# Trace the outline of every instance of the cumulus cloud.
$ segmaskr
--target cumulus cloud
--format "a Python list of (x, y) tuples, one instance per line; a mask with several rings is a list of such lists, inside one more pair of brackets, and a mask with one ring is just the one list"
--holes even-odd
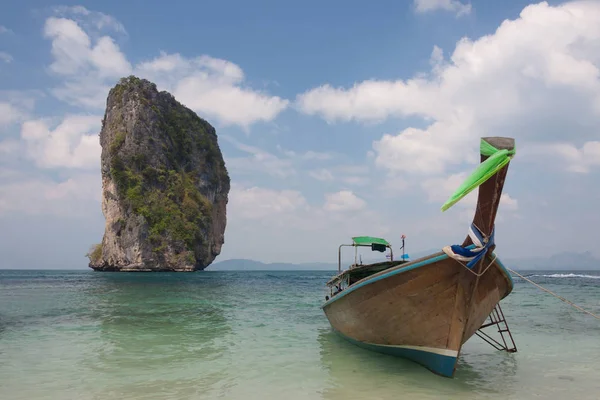
[(126, 32), (125, 27), (115, 17), (100, 12), (87, 9), (83, 6), (78, 5), (76, 6), (58, 6), (53, 8), (54, 15), (70, 18), (89, 29), (94, 29), (99, 31), (104, 30), (111, 30), (116, 32), (125, 34)]
[(531, 145), (525, 148), (522, 154), (526, 157), (531, 156), (546, 162), (546, 164), (551, 164), (547, 162), (548, 158), (557, 158), (567, 165), (567, 170), (576, 173), (588, 173), (594, 167), (600, 166), (600, 141), (589, 141), (578, 147), (574, 144), (563, 142)]
[(52, 41), (52, 47), (51, 52), (55, 60), (50, 66), (50, 70), (56, 74), (65, 75), (74, 75), (94, 70), (100, 78), (109, 77), (115, 78), (130, 73), (131, 66), (112, 38), (105, 36), (99, 38), (94, 45), (91, 39), (85, 31), (73, 20), (64, 18), (49, 17), (46, 21), (44, 29), (44, 36)]
[(35, 106), (36, 100), (45, 96), (43, 91), (35, 89), (31, 90), (0, 90), (0, 102), (4, 103), (8, 103), (22, 110), (31, 111), (33, 110)]
[(453, 12), (458, 16), (470, 14), (472, 9), (471, 4), (465, 4), (460, 1), (456, 0), (414, 0), (415, 9), (417, 13), (423, 13), (430, 12), (438, 10), (443, 10)]
[(52, 62), (49, 67), (50, 72), (65, 78), (62, 85), (53, 89), (52, 93), (61, 100), (73, 105), (87, 108), (100, 109), (104, 107), (108, 91), (120, 77), (132, 74), (154, 81), (160, 89), (169, 91), (182, 103), (203, 116), (216, 119), (225, 126), (237, 125), (247, 129), (253, 123), (273, 120), (281, 112), (288, 107), (290, 101), (246, 87), (246, 78), (241, 67), (229, 61), (204, 55), (188, 58), (177, 53), (169, 54), (162, 52), (156, 57), (133, 66), (128, 60), (113, 37), (98, 33), (107, 29), (120, 33), (126, 32), (124, 26), (111, 16), (77, 7), (56, 7), (55, 15), (47, 19), (44, 28), (44, 36), (51, 41)]
[(48, 69), (54, 74), (64, 78), (63, 84), (51, 91), (59, 99), (72, 105), (93, 108), (104, 108), (106, 98), (112, 82), (122, 76), (127, 75), (132, 71), (132, 67), (112, 37), (102, 36), (94, 40), (86, 33), (79, 23), (72, 19), (59, 17), (51, 17), (46, 20), (44, 28), (44, 37), (51, 40), (51, 52), (53, 60)]
[(227, 168), (234, 179), (243, 178), (256, 179), (262, 175), (282, 180), (307, 176), (313, 179), (324, 182), (331, 182), (353, 186), (365, 186), (369, 181), (366, 175), (369, 171), (368, 167), (360, 165), (347, 165), (341, 164), (324, 167), (320, 166), (339, 161), (339, 155), (334, 153), (318, 152), (310, 150), (302, 152), (285, 150), (277, 144), (277, 152), (270, 152), (259, 147), (246, 144), (228, 135), (220, 135), (221, 143), (230, 143), (237, 150), (245, 154), (241, 156), (225, 150), (224, 155)]
[(10, 139), (0, 141), (0, 153), (2, 161), (6, 160), (10, 157), (19, 152), (21, 148), (21, 144), (18, 140)]
[[(475, 40), (461, 39), (447, 60), (438, 46), (432, 51), (431, 71), (411, 79), (392, 81), (371, 80), (360, 82), (349, 88), (337, 88), (327, 85), (315, 88), (299, 95), (296, 100), (297, 108), (308, 115), (318, 115), (331, 123), (342, 121), (375, 122), (392, 117), (417, 116), (431, 123), (424, 129), (410, 127), (398, 133), (388, 133), (373, 144), (376, 165), (392, 171), (406, 171), (423, 174), (441, 174), (450, 166), (467, 162), (475, 162), (479, 136), (511, 136), (517, 138), (517, 146), (523, 138), (530, 143), (551, 142), (568, 137), (571, 144), (585, 153), (582, 146), (598, 137), (596, 127), (600, 122), (600, 52), (600, 3), (580, 1), (556, 6), (541, 3), (524, 8), (517, 19), (504, 21), (494, 33)], [(593, 164), (589, 162), (578, 170), (584, 171)]]
[(69, 168), (98, 168), (101, 152), (98, 135), (101, 125), (101, 116), (68, 116), (53, 129), (50, 128), (48, 122), (44, 120), (33, 120), (24, 122), (21, 129), (21, 137), (25, 143), (27, 154), (39, 167), (46, 168), (64, 167)]
[(288, 178), (292, 176), (298, 175), (298, 170), (307, 165), (315, 166), (316, 163), (334, 159), (335, 155), (328, 153), (310, 151), (304, 152), (296, 152), (282, 149), (281, 146), (276, 146), (279, 151), (280, 155), (278, 155), (255, 146), (245, 144), (228, 135), (221, 135), (220, 139), (231, 144), (238, 150), (248, 155), (244, 156), (237, 156), (225, 155), (228, 170), (236, 174), (245, 175), (258, 173), (267, 175), (278, 178)]
[(385, 168), (392, 172), (410, 172), (430, 174), (442, 173), (448, 164), (455, 164), (470, 160), (473, 156), (468, 152), (453, 151), (461, 144), (468, 149), (474, 147), (463, 138), (470, 136), (466, 128), (462, 129), (455, 124), (452, 131), (447, 131), (447, 125), (440, 123), (435, 123), (425, 130), (412, 128), (408, 128), (399, 135), (385, 134), (380, 140), (373, 142), (373, 148), (376, 152), (375, 165)]
[(312, 170), (308, 172), (309, 176), (317, 180), (322, 181), (332, 181), (334, 180), (334, 176), (330, 170), (325, 168), (320, 168), (322, 169)]
[(254, 220), (255, 219), (272, 218), (277, 219), (284, 215), (300, 217), (304, 216), (308, 213), (323, 215), (323, 211), (330, 212), (343, 212), (365, 210), (366, 202), (350, 191), (343, 191), (325, 194), (325, 201), (322, 206), (310, 205), (302, 193), (296, 190), (280, 190), (257, 187), (258, 186), (245, 187), (235, 183), (231, 189), (228, 206), (232, 214), (239, 218)]
[(177, 53), (169, 54), (162, 52), (159, 56), (150, 61), (140, 63), (137, 67), (136, 72), (139, 76), (155, 81), (158, 85), (172, 92), (177, 99), (193, 110), (211, 117), (217, 118), (223, 125), (238, 125), (246, 128), (253, 123), (261, 121), (271, 121), (288, 106), (289, 101), (284, 99), (244, 87), (245, 75), (239, 66), (229, 61), (215, 58), (205, 55), (193, 58), (186, 58)]
[(69, 217), (89, 215), (91, 205), (99, 209), (101, 197), (101, 182), (99, 174), (78, 174), (64, 180), (58, 181), (38, 176), (28, 176), (16, 171), (0, 171), (0, 216), (4, 214), (22, 213), (32, 215), (53, 215)]
[[(299, 191), (283, 189), (272, 189), (253, 186), (245, 187), (233, 184), (228, 205), (228, 230), (226, 236), (227, 245), (223, 253), (224, 258), (251, 257), (258, 260), (269, 261), (293, 260), (297, 262), (323, 261), (328, 253), (335, 257), (337, 246), (343, 242), (347, 242), (352, 234), (369, 234), (385, 237), (390, 234), (389, 224), (376, 212), (360, 206), (363, 201), (353, 194), (349, 196), (337, 193), (328, 194), (323, 203), (310, 204), (304, 195)], [(333, 205), (337, 212), (328, 209)], [(265, 251), (265, 246), (269, 247), (272, 251)], [(285, 251), (284, 255), (277, 249)]]
[(24, 116), (23, 111), (11, 104), (7, 102), (0, 102), (0, 128), (7, 126), (19, 120)]
[(338, 212), (357, 211), (365, 208), (367, 204), (364, 200), (358, 197), (351, 191), (347, 190), (343, 190), (335, 193), (331, 193), (325, 194), (326, 201), (323, 207), (326, 211)]
[(326, 152), (318, 152), (310, 150), (303, 153), (299, 153), (291, 150), (287, 150), (283, 149), (280, 145), (277, 145), (277, 149), (282, 153), (291, 158), (296, 157), (305, 160), (325, 161), (334, 158), (334, 154)]
[(43, 97), (43, 93), (37, 90), (0, 90), (0, 133), (10, 126), (16, 124), (20, 123), (31, 117), (37, 98)]
[(369, 168), (365, 165), (342, 165), (344, 164), (325, 168), (312, 169), (308, 171), (308, 176), (319, 181), (326, 182), (330, 182), (334, 181), (354, 186), (362, 186), (369, 183), (369, 178), (366, 176), (369, 172)]
[(310, 151), (305, 152), (307, 153), (303, 153), (301, 157), (306, 160), (329, 160), (333, 157), (331, 153), (320, 152)]
[(501, 195), (500, 202), (500, 206), (503, 210), (512, 211), (516, 211), (518, 208), (518, 200), (514, 198), (512, 198), (508, 193), (504, 193)]
[(293, 190), (281, 190), (281, 191), (256, 187), (245, 188), (236, 185), (232, 185), (228, 207), (231, 211), (232, 215), (245, 219), (256, 220), (254, 219), (273, 218), (288, 213), (292, 213), (301, 209), (306, 209), (308, 205), (306, 200), (300, 192)]
[(234, 145), (235, 148), (247, 154), (247, 156), (237, 157), (225, 157), (227, 167), (231, 172), (245, 175), (259, 173), (268, 175), (279, 178), (285, 178), (297, 174), (294, 163), (294, 160), (289, 157), (283, 158), (255, 146), (251, 146), (243, 143), (227, 135), (222, 135), (221, 139)]

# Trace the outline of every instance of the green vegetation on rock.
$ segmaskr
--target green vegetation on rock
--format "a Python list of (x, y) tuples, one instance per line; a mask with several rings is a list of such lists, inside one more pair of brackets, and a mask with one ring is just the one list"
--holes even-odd
[(119, 131), (115, 136), (114, 140), (113, 141), (110, 145), (110, 153), (114, 155), (115, 154), (116, 154), (119, 149), (123, 144), (125, 142), (126, 136), (125, 132)]
[(166, 170), (147, 167), (140, 173), (126, 165), (119, 156), (114, 156), (111, 168), (111, 174), (117, 186), (119, 194), (126, 203), (136, 213), (144, 216), (149, 226), (150, 239), (154, 246), (155, 251), (162, 251), (166, 243), (165, 237), (167, 236), (174, 240), (183, 242), (187, 250), (193, 250), (193, 243), (201, 237), (202, 229), (207, 227), (212, 209), (211, 203), (197, 189), (194, 177), (182, 170)]
[(102, 243), (100, 243), (92, 246), (86, 255), (86, 257), (88, 257), (90, 261), (94, 263), (101, 259), (102, 253)]
[[(131, 208), (134, 213), (141, 215), (146, 219), (149, 229), (149, 238), (155, 252), (162, 252), (170, 241), (180, 242), (185, 249), (193, 252), (195, 243), (202, 240), (202, 233), (209, 227), (212, 208), (210, 201), (198, 189), (198, 176), (194, 174), (192, 156), (201, 152), (204, 156), (203, 169), (214, 168), (218, 173), (209, 175), (229, 179), (219, 150), (209, 131), (206, 123), (190, 110), (170, 104), (154, 104), (148, 108), (158, 122), (158, 126), (169, 140), (162, 142), (161, 153), (167, 158), (167, 168), (156, 168), (148, 164), (145, 153), (119, 152), (126, 140), (126, 134), (120, 130), (115, 135), (109, 149), (111, 156), (110, 173), (117, 187), (118, 196), (125, 205)], [(118, 85), (113, 92), (115, 96), (123, 96), (128, 90), (120, 87), (140, 83), (134, 79), (128, 78), (127, 83)], [(155, 143), (157, 139), (150, 137), (147, 142)]]
[[(157, 111), (161, 118), (161, 129), (167, 133), (173, 145), (166, 149), (167, 158), (172, 165), (181, 165), (186, 172), (191, 169), (190, 157), (196, 151), (204, 152), (205, 156), (206, 166), (210, 166), (224, 172), (225, 168), (223, 160), (219, 153), (216, 143), (212, 140), (205, 124), (194, 112), (188, 109), (183, 109), (171, 107), (165, 111)], [(193, 132), (200, 132), (201, 134), (192, 135)], [(224, 176), (223, 172), (220, 177)]]
[(227, 220), (226, 211), (230, 181), (213, 126), (180, 103), (168, 92), (158, 90), (154, 83), (132, 76), (121, 79), (109, 92), (100, 135), (103, 197), (102, 208), (106, 223), (102, 247), (89, 249), (90, 265), (94, 270), (113, 271), (196, 271), (210, 265), (221, 250)]

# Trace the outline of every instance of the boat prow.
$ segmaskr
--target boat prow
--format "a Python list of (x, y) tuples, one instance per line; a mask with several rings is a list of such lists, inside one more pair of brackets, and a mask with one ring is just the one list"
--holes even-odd
[(377, 251), (390, 250), (390, 261), (358, 266), (356, 262), (348, 269), (341, 271), (341, 248), (338, 274), (327, 283), (330, 291), (322, 308), (334, 330), (343, 337), (358, 346), (374, 351), (410, 359), (443, 376), (453, 377), (462, 345), (475, 334), (502, 299), (509, 295), (513, 288), (512, 278), (494, 252), (494, 223), (509, 162), (514, 154), (514, 140), (509, 138), (483, 138), (481, 142), (481, 164), (441, 209), (446, 210), (475, 188), (479, 187), (478, 201), (474, 218), (467, 237), (462, 245), (445, 246), (441, 251), (410, 262), (404, 257), (394, 262), (390, 244), (382, 238), (364, 237), (353, 238), (353, 247), (368, 246)]

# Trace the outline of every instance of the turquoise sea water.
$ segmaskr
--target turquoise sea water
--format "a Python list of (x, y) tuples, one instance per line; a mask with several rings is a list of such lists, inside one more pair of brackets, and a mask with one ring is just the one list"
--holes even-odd
[[(455, 379), (439, 377), (412, 362), (359, 349), (333, 334), (320, 307), (325, 295), (324, 284), (332, 272), (203, 272), (184, 274), (97, 273), (90, 271), (0, 271), (0, 400), (71, 399), (357, 399), (600, 399), (600, 322), (515, 277), (515, 291), (501, 303), (519, 350), (513, 354), (497, 351), (475, 336), (464, 347)], [(600, 272), (529, 272), (527, 276), (588, 310), (600, 314)]]

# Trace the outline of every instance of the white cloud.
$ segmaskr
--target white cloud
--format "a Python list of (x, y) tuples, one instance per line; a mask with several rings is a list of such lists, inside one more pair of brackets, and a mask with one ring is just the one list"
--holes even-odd
[(112, 38), (107, 36), (100, 37), (94, 45), (86, 32), (74, 20), (63, 18), (50, 17), (46, 21), (44, 29), (44, 36), (52, 40), (52, 54), (55, 61), (49, 66), (52, 72), (62, 75), (75, 75), (89, 73), (96, 73), (98, 78), (116, 78), (128, 74), (131, 70), (131, 66)]
[(331, 193), (325, 194), (326, 201), (323, 207), (325, 211), (339, 212), (356, 211), (364, 209), (366, 206), (366, 202), (362, 199), (358, 197), (351, 191), (347, 190), (343, 190), (335, 193)]
[(275, 190), (256, 187), (245, 188), (233, 184), (231, 190), (229, 197), (228, 212), (235, 217), (253, 220), (268, 218), (275, 218), (282, 214), (292, 213), (308, 207), (306, 200), (300, 192), (292, 190)]
[(325, 201), (322, 207), (311, 206), (302, 193), (296, 190), (279, 190), (263, 188), (255, 186), (249, 187), (233, 184), (230, 193), (228, 207), (235, 218), (250, 219), (278, 219), (283, 215), (294, 216), (300, 219), (305, 218), (307, 214), (320, 215), (317, 219), (322, 219), (323, 212), (337, 212), (358, 211), (366, 209), (366, 202), (350, 191), (343, 191), (325, 194)]
[(0, 25), (0, 34), (12, 34), (13, 32), (12, 30), (2, 25)]
[(501, 196), (500, 201), (500, 205), (499, 207), (503, 210), (512, 211), (516, 211), (518, 208), (518, 203), (517, 199), (512, 198), (509, 194), (505, 193), (504, 192)]
[(56, 98), (69, 104), (75, 106), (98, 111), (102, 109), (106, 106), (106, 101), (108, 93), (111, 87), (95, 78), (91, 77), (78, 77), (75, 79), (63, 82), (62, 86), (54, 88), (51, 92)]
[(319, 160), (323, 161), (324, 160), (329, 160), (333, 158), (332, 154), (328, 153), (321, 152), (307, 151), (306, 153), (302, 154), (302, 158), (306, 160)]
[[(5, 173), (8, 169), (12, 170), (16, 170), (19, 164), (25, 160), (23, 156), (25, 152), (23, 143), (19, 140), (10, 138), (8, 139), (0, 140), (0, 170)], [(0, 181), (2, 180), (3, 176), (2, 177), (0, 173)]]
[(470, 13), (472, 9), (471, 4), (465, 4), (457, 0), (414, 0), (414, 4), (416, 9), (416, 12), (421, 13), (431, 12), (437, 10), (443, 10), (448, 11), (455, 12), (457, 16), (465, 15)]
[[(472, 155), (467, 151), (461, 153), (454, 151), (461, 137), (467, 136), (468, 132), (454, 125), (450, 131), (447, 125), (440, 123), (435, 123), (426, 130), (408, 128), (398, 135), (385, 134), (380, 140), (373, 142), (373, 147), (376, 153), (375, 165), (386, 168), (392, 172), (410, 172), (430, 174), (443, 172), (448, 164), (457, 164), (469, 160)], [(468, 149), (473, 148), (473, 143), (467, 143), (464, 139), (460, 141)], [(450, 143), (454, 137), (456, 143)]]
[(560, 143), (536, 144), (526, 147), (522, 153), (523, 157), (533, 156), (541, 160), (547, 164), (551, 164), (547, 159), (557, 157), (567, 165), (567, 170), (576, 173), (588, 173), (592, 167), (600, 166), (600, 141), (587, 141), (579, 148), (573, 144), (564, 142)]
[(370, 80), (354, 85), (351, 89), (335, 88), (327, 84), (298, 95), (296, 99), (296, 104), (300, 111), (309, 115), (320, 115), (329, 123), (340, 121), (347, 122), (352, 120), (377, 122), (383, 120), (391, 115), (406, 116), (413, 114), (424, 114), (431, 108), (425, 104), (428, 99), (425, 92), (421, 91), (420, 82), (410, 82), (406, 85), (401, 82), (393, 82)]
[(4, 127), (9, 125), (20, 120), (24, 115), (22, 111), (13, 105), (7, 102), (0, 102), (0, 127)]
[(101, 198), (101, 180), (99, 174), (86, 174), (76, 175), (62, 181), (54, 181), (46, 178), (26, 176), (18, 172), (0, 174), (0, 178), (12, 178), (8, 181), (0, 182), (0, 215), (6, 214), (21, 213), (32, 215), (48, 214), (68, 217), (89, 215), (91, 206), (99, 209)]
[(351, 164), (349, 165), (341, 165), (334, 167), (335, 171), (339, 172), (341, 174), (351, 175), (356, 176), (360, 175), (361, 176), (368, 174), (370, 170), (368, 166), (366, 165), (355, 164)]
[(353, 176), (345, 176), (347, 177), (342, 177), (341, 181), (349, 185), (362, 186), (367, 185), (370, 181), (367, 177)]
[[(429, 202), (437, 203), (441, 206), (457, 188), (461, 185), (468, 175), (466, 172), (461, 172), (444, 177), (427, 179), (420, 183), (427, 196)], [(466, 196), (458, 203), (456, 205), (460, 205), (464, 207), (472, 208), (476, 206), (477, 198), (477, 190), (474, 190)]]
[(99, 142), (98, 135), (101, 125), (101, 116), (67, 116), (61, 123), (52, 130), (49, 127), (47, 122), (43, 120), (33, 120), (24, 122), (21, 129), (21, 136), (27, 147), (27, 154), (39, 167), (46, 168), (66, 167), (71, 168), (98, 168), (100, 163), (101, 148)]
[(494, 33), (475, 40), (461, 39), (446, 62), (439, 47), (433, 47), (431, 72), (408, 80), (386, 81), (367, 80), (348, 88), (336, 88), (326, 85), (308, 91), (296, 97), (297, 108), (310, 115), (319, 115), (329, 122), (344, 121), (374, 122), (391, 117), (417, 116), (432, 123), (424, 129), (408, 128), (397, 134), (387, 134), (373, 144), (376, 165), (397, 172), (440, 174), (450, 165), (475, 161), (480, 136), (511, 136), (517, 138), (517, 148), (522, 139), (547, 142), (567, 138), (579, 146), (598, 137), (596, 128), (600, 123), (600, 24), (600, 3), (580, 1), (554, 7), (544, 3), (527, 6), (517, 20), (505, 20)]
[(35, 105), (36, 99), (39, 98), (44, 97), (43, 91), (39, 90), (0, 90), (0, 102), (11, 104), (16, 107), (23, 110), (32, 111)]
[(217, 119), (224, 125), (237, 125), (247, 128), (252, 124), (261, 121), (271, 121), (288, 106), (289, 101), (276, 96), (272, 96), (243, 86), (245, 78), (243, 71), (239, 66), (229, 61), (215, 58), (205, 55), (190, 59), (183, 57), (179, 54), (169, 54), (162, 52), (161, 55), (150, 61), (140, 63), (137, 67), (136, 74), (156, 82), (160, 86), (169, 91), (181, 102), (195, 111)]
[(323, 168), (316, 170), (312, 170), (308, 172), (309, 176), (317, 180), (322, 181), (333, 181), (334, 177), (332, 173), (329, 169)]
[(0, 141), (0, 155), (2, 155), (2, 160), (4, 160), (9, 156), (13, 155), (19, 151), (20, 149), (21, 144), (18, 140), (10, 139), (6, 139), (8, 140)]
[(324, 161), (333, 159), (336, 156), (332, 153), (326, 152), (318, 152), (310, 150), (303, 153), (298, 153), (294, 151), (284, 149), (279, 145), (276, 146), (281, 153), (290, 158), (296, 158), (306, 160)]
[(107, 29), (122, 33), (126, 33), (124, 26), (115, 18), (109, 15), (100, 12), (89, 10), (87, 8), (77, 5), (79, 6), (58, 6), (53, 9), (55, 15), (59, 16), (68, 17), (75, 20), (80, 24), (84, 25), (89, 29), (94, 28), (98, 30), (103, 30)]
[(249, 157), (225, 157), (226, 165), (228, 169), (232, 172), (243, 174), (250, 174), (261, 173), (280, 178), (286, 178), (296, 174), (293, 160), (289, 158), (281, 158), (257, 147), (244, 144), (231, 137), (223, 134), (219, 139), (232, 143), (237, 149), (250, 155)]
[[(390, 231), (387, 221), (382, 219), (378, 213), (364, 208), (357, 209), (356, 205), (349, 207), (341, 198), (341, 206), (355, 209), (351, 212), (333, 212), (327, 209), (327, 198), (324, 204), (311, 205), (300, 191), (270, 189), (258, 187), (244, 187), (234, 184), (230, 193), (228, 208), (228, 226), (226, 236), (226, 244), (221, 259), (244, 257), (265, 261), (287, 261), (300, 262), (323, 261), (329, 258), (328, 253), (335, 259), (338, 245), (349, 240), (352, 235), (368, 234), (385, 237)], [(271, 250), (266, 252), (265, 245)]]
[(223, 126), (238, 125), (246, 129), (253, 123), (271, 121), (288, 106), (289, 101), (246, 87), (246, 78), (241, 68), (232, 62), (203, 55), (191, 58), (185, 58), (178, 54), (162, 53), (154, 59), (140, 62), (136, 67), (132, 66), (113, 37), (96, 35), (96, 31), (107, 27), (118, 32), (125, 32), (125, 28), (114, 18), (105, 14), (90, 11), (80, 6), (55, 8), (55, 15), (46, 20), (44, 35), (52, 41), (53, 61), (49, 68), (52, 73), (65, 77), (63, 84), (52, 91), (57, 98), (70, 104), (87, 108), (100, 109), (104, 108), (109, 89), (115, 84), (118, 78), (132, 74), (154, 81), (161, 90), (167, 90), (182, 103), (208, 119), (218, 120)]
[(378, 195), (387, 198), (396, 198), (399, 196), (407, 193), (409, 189), (412, 189), (412, 183), (406, 179), (404, 175), (396, 175), (392, 174), (392, 175), (384, 177), (383, 182), (378, 185)]
[(19, 123), (29, 118), (34, 108), (37, 98), (43, 97), (43, 94), (36, 90), (25, 90), (21, 91), (13, 90), (0, 90), (0, 133), (6, 128), (14, 124)]
[(7, 63), (9, 63), (13, 61), (13, 57), (8, 53), (1, 51), (0, 52), (0, 61)]
[[(335, 158), (334, 154), (309, 151), (302, 153), (297, 153), (293, 151), (283, 150), (280, 145), (276, 146), (281, 155), (274, 154), (255, 146), (251, 146), (243, 143), (227, 135), (220, 135), (220, 140), (231, 143), (236, 149), (248, 154), (246, 157), (232, 156), (225, 153), (225, 159), (228, 170), (236, 174), (241, 174), (245, 175), (258, 173), (280, 178), (288, 178), (298, 174), (298, 170), (304, 168), (305, 164), (313, 167), (322, 161), (327, 161)], [(314, 173), (309, 172), (309, 175), (314, 177)]]
[(48, 69), (58, 76), (65, 77), (62, 85), (52, 90), (53, 96), (72, 105), (90, 108), (103, 108), (111, 85), (118, 78), (130, 74), (132, 67), (112, 37), (102, 36), (93, 41), (80, 24), (72, 19), (51, 17), (46, 20), (43, 36), (51, 40), (51, 51), (53, 60)]
[(314, 179), (324, 182), (333, 182), (342, 183), (353, 186), (363, 186), (368, 184), (371, 180), (366, 175), (369, 171), (367, 166), (355, 165), (350, 166), (346, 165), (338, 165), (333, 167), (308, 170), (308, 175)]

